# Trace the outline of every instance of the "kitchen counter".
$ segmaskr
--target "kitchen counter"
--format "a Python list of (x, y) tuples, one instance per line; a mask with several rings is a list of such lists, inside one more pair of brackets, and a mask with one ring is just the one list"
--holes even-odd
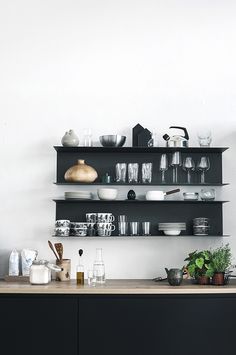
[(102, 295), (110, 294), (125, 295), (139, 294), (146, 295), (179, 294), (236, 294), (236, 282), (231, 280), (230, 284), (222, 287), (216, 286), (207, 286), (193, 285), (190, 281), (186, 281), (180, 286), (174, 287), (169, 285), (166, 281), (158, 282), (154, 282), (151, 280), (108, 280), (105, 285), (101, 285), (94, 287), (89, 287), (88, 285), (80, 286), (77, 285), (75, 280), (68, 282), (56, 282), (54, 281), (47, 285), (31, 285), (28, 283), (17, 283), (0, 281), (0, 294), (55, 294)]
[(1, 338), (8, 346), (5, 352), (9, 355), (22, 354), (29, 349), (33, 351), (34, 355), (49, 354), (63, 355), (67, 353), (71, 355), (121, 355), (157, 355), (199, 355), (199, 345), (203, 355), (233, 354), (235, 347), (236, 291), (236, 283), (232, 279), (230, 285), (221, 287), (192, 285), (190, 281), (186, 281), (179, 287), (171, 287), (164, 281), (156, 283), (150, 280), (108, 280), (104, 286), (90, 287), (86, 286), (77, 286), (75, 281), (67, 282), (54, 282), (44, 286), (32, 286), (27, 283), (10, 283), (0, 280), (0, 312), (1, 316), (0, 329)]

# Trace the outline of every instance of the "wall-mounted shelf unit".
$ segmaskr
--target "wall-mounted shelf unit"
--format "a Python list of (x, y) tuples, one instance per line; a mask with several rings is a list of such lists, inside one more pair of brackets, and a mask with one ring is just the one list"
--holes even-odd
[[(210, 158), (211, 167), (206, 174), (206, 182), (205, 186), (222, 186), (226, 184), (222, 180), (222, 153), (229, 148), (177, 148), (167, 148), (163, 147), (157, 148), (133, 147), (110, 148), (98, 147), (54, 147), (57, 152), (57, 165), (56, 184), (75, 185), (78, 183), (67, 183), (64, 178), (64, 175), (68, 168), (76, 164), (78, 159), (83, 159), (90, 165), (95, 168), (98, 173), (98, 179), (92, 184), (87, 185), (102, 185), (102, 177), (107, 173), (114, 177), (115, 175), (115, 165), (119, 162), (124, 162), (128, 163), (137, 162), (141, 165), (144, 162), (152, 162), (153, 166), (153, 178), (151, 184), (144, 184), (140, 183), (136, 185), (155, 186), (160, 186), (187, 185), (186, 172), (180, 168), (178, 173), (179, 177), (179, 184), (172, 184), (172, 168), (170, 167), (166, 172), (166, 184), (161, 184), (161, 176), (159, 169), (160, 158), (162, 153), (170, 154), (176, 151), (180, 151), (183, 159), (187, 156), (192, 156), (195, 162), (197, 163), (201, 156), (206, 155)], [(200, 177), (198, 173), (194, 172), (192, 175), (192, 186), (204, 186), (200, 184)], [(136, 186), (129, 184), (119, 184), (115, 183), (115, 185), (132, 186)], [(86, 186), (86, 184), (78, 184), (78, 185), (82, 185)]]
[[(119, 162), (136, 162), (141, 165), (144, 162), (153, 162), (153, 179), (151, 184), (118, 184), (114, 183), (108, 185), (125, 186), (141, 186), (145, 187), (150, 186), (197, 186), (201, 187), (208, 186), (223, 186), (228, 184), (222, 182), (222, 153), (229, 148), (201, 148), (196, 147), (182, 148), (167, 148), (163, 147), (157, 148), (130, 147), (114, 148), (92, 147), (54, 147), (57, 152), (57, 172), (55, 185), (86, 186), (87, 190), (89, 186), (104, 185), (101, 181), (102, 176), (107, 172), (114, 177), (115, 173), (115, 165)], [(151, 221), (151, 237), (162, 237), (157, 230), (157, 224), (160, 222), (186, 222), (186, 231), (181, 233), (178, 238), (190, 237), (201, 238), (197, 236), (193, 236), (192, 225), (192, 220), (197, 217), (206, 217), (210, 219), (211, 228), (209, 237), (218, 238), (224, 237), (223, 228), (223, 204), (228, 201), (197, 201), (171, 200), (157, 201), (135, 200), (136, 201), (124, 200), (105, 201), (97, 200), (66, 200), (63, 198), (54, 199), (56, 206), (56, 219), (68, 219), (72, 221), (85, 221), (85, 214), (91, 212), (110, 212), (117, 216), (123, 214), (128, 216), (129, 221)], [(170, 154), (175, 151), (180, 151), (183, 159), (187, 156), (192, 156), (195, 162), (199, 160), (201, 156), (206, 155), (209, 157), (211, 166), (210, 170), (206, 172), (206, 184), (200, 184), (198, 174), (193, 174), (193, 179), (192, 184), (186, 184), (186, 172), (179, 168), (179, 184), (172, 184), (172, 170), (170, 167), (166, 173), (166, 184), (161, 184), (161, 175), (159, 171), (160, 158), (162, 153)], [(98, 178), (96, 182), (92, 184), (68, 183), (64, 180), (64, 175), (67, 169), (76, 164), (78, 159), (83, 159), (97, 170), (98, 174)], [(112, 238), (122, 238), (117, 236), (117, 224), (116, 229), (113, 233)], [(88, 239), (95, 237), (85, 237)], [(82, 238), (80, 237), (70, 237), (73, 238)], [(135, 238), (127, 236), (126, 238)], [(107, 239), (112, 237), (103, 237)]]

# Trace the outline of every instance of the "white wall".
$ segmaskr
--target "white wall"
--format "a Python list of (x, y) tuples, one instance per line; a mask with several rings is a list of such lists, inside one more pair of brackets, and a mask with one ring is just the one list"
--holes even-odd
[[(38, 249), (41, 258), (53, 258), (46, 243), (52, 232), (55, 209), (52, 198), (63, 194), (65, 188), (54, 186), (56, 155), (52, 146), (60, 143), (60, 138), (68, 128), (74, 128), (82, 139), (84, 127), (92, 127), (95, 141), (101, 133), (126, 133), (130, 144), (131, 128), (138, 122), (150, 128), (155, 128), (161, 137), (171, 123), (188, 126), (192, 145), (196, 144), (196, 132), (198, 127), (207, 126), (211, 128), (216, 146), (230, 146), (230, 151), (224, 154), (224, 180), (231, 183), (230, 187), (223, 188), (223, 198), (233, 201), (225, 207), (225, 232), (232, 235), (230, 242), (235, 252), (236, 172), (235, 163), (236, 141), (236, 51), (235, 47), (236, 25), (236, 6), (234, 1), (204, 0), (189, 1), (185, 0), (109, 0), (66, 0), (16, 0), (6, 1), (0, 0), (0, 176), (1, 181), (0, 190), (1, 201), (0, 208), (1, 227), (0, 236), (0, 275), (7, 271), (7, 259), (11, 248), (29, 247)], [(218, 245), (220, 241), (206, 238), (178, 239), (163, 239), (153, 240), (69, 240), (64, 242), (65, 256), (73, 259), (73, 271), (78, 248), (85, 249), (86, 267), (92, 264), (96, 247), (103, 246), (107, 270), (107, 276), (111, 278), (149, 278), (162, 273), (163, 266), (181, 266), (186, 253), (194, 249)]]

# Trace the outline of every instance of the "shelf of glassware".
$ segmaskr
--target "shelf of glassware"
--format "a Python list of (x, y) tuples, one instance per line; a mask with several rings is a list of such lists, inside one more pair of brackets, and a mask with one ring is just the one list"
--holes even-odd
[[(177, 185), (182, 186), (223, 186), (227, 184), (222, 181), (222, 153), (228, 148), (177, 148), (169, 148), (161, 147), (157, 148), (135, 147), (124, 147), (120, 148), (106, 147), (55, 147), (57, 154), (57, 171), (55, 184), (60, 185), (65, 185), (94, 186), (98, 185), (117, 186), (173, 186)], [(82, 183), (66, 182), (64, 177), (65, 173), (71, 166), (75, 165), (78, 159), (84, 160), (98, 172), (98, 179), (92, 183)], [(130, 183), (126, 180), (125, 182), (115, 182), (116, 171), (119, 161), (127, 164), (134, 163), (138, 164), (139, 175), (135, 178), (138, 182)], [(141, 169), (142, 164), (148, 162), (152, 164), (152, 172), (151, 183), (145, 183), (140, 181)], [(107, 172), (111, 176), (112, 184), (107, 184), (102, 181)], [(183, 164), (168, 164), (175, 158), (177, 162), (182, 160)], [(204, 168), (199, 168), (199, 165), (202, 160)], [(179, 152), (181, 156), (178, 155), (174, 156), (174, 152)], [(164, 168), (160, 167), (163, 158)], [(205, 179), (202, 178), (206, 175)]]

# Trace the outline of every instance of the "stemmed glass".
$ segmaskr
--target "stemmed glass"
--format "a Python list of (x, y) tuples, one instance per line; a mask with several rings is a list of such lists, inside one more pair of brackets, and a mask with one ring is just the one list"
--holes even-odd
[(184, 159), (183, 166), (183, 170), (187, 171), (187, 183), (190, 184), (191, 182), (191, 171), (194, 171), (195, 169), (195, 163), (193, 159), (191, 158), (193, 157), (187, 157)]
[(161, 157), (160, 161), (160, 165), (159, 169), (161, 172), (161, 182), (163, 183), (167, 182), (165, 180), (165, 173), (168, 169), (168, 161), (167, 154), (162, 154)]
[(210, 162), (209, 157), (203, 156), (202, 156), (199, 161), (197, 167), (197, 168), (201, 173), (201, 184), (204, 184), (205, 182), (205, 172), (209, 170), (210, 168)]
[(177, 151), (172, 154), (171, 163), (172, 168), (173, 166), (173, 183), (178, 183), (178, 167), (182, 165), (182, 162), (181, 153)]

